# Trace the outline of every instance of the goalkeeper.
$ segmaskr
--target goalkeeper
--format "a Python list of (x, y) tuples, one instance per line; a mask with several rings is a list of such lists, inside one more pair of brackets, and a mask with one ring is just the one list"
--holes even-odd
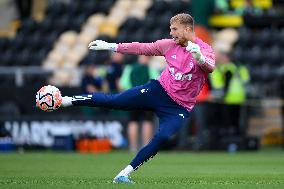
[(176, 15), (170, 19), (170, 34), (173, 39), (164, 39), (151, 43), (140, 43), (136, 42), (130, 43), (110, 43), (99, 40), (94, 41), (89, 44), (89, 49), (94, 50), (109, 50), (123, 53), (152, 56), (164, 56), (168, 65), (157, 80), (152, 80), (146, 84), (132, 88), (121, 93), (115, 94), (96, 93), (70, 97), (63, 97), (62, 106), (66, 107), (71, 105), (78, 106), (107, 107), (107, 108), (127, 110), (149, 110), (155, 112), (159, 119), (159, 129), (150, 142), (140, 150), (134, 158), (113, 180), (114, 183), (134, 183), (130, 179), (129, 175), (140, 167), (145, 162), (157, 154), (162, 145), (182, 127), (184, 121), (188, 117), (196, 102), (196, 98), (203, 86), (209, 73), (213, 71), (215, 66), (215, 56), (211, 47), (196, 36), (194, 32), (194, 19), (188, 14), (181, 13)]

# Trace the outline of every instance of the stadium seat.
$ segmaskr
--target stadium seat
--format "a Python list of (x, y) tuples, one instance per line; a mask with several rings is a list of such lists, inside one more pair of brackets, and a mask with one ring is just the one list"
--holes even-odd
[(48, 72), (44, 73), (41, 73), (30, 75), (29, 74), (25, 75), (24, 79), (26, 87), (27, 86), (42, 86), (46, 85), (48, 77), (52, 74)]
[(251, 71), (252, 80), (258, 81), (256, 82), (259, 83), (263, 83), (261, 84), (265, 85), (265, 83), (272, 81), (272, 77), (273, 78), (275, 73), (273, 72), (276, 70), (272, 69), (274, 67), (268, 62), (263, 64), (259, 66), (254, 66), (254, 67)]
[(270, 44), (271, 38), (272, 38), (272, 34), (270, 29), (263, 29), (263, 30), (257, 33), (255, 42), (263, 47), (265, 47)]
[(66, 31), (68, 32), (64, 32), (60, 37), (58, 42), (64, 44), (62, 45), (66, 45), (69, 48), (73, 47), (75, 44), (77, 40), (77, 33), (73, 31)]
[(135, 6), (139, 7), (145, 10), (149, 8), (152, 4), (152, 1), (150, 0), (140, 0), (136, 1), (136, 2)]
[(60, 17), (54, 20), (53, 19), (52, 30), (57, 30), (61, 32), (63, 32), (69, 29), (70, 29), (70, 25), (72, 21), (71, 19), (73, 18), (69, 18), (68, 15), (64, 14), (66, 15), (63, 15)]
[(122, 31), (121, 30), (117, 36), (116, 35), (115, 42), (117, 43), (128, 42), (129, 41), (130, 42), (130, 40), (128, 40), (128, 39), (127, 31), (123, 30)]
[(33, 35), (28, 37), (26, 41), (27, 43), (27, 41), (30, 42), (25, 44), (31, 48), (31, 49), (36, 50), (40, 48), (42, 45), (42, 41), (41, 43), (42, 37), (43, 39), (42, 33), (38, 32), (35, 32)]
[(37, 23), (33, 20), (31, 19), (27, 19), (23, 21), (21, 25), (21, 26), (17, 32), (18, 33), (20, 33), (24, 35), (29, 35), (33, 33), (37, 28)]
[(265, 54), (264, 52), (265, 56), (265, 60), (270, 62), (270, 64), (275, 66), (278, 65), (280, 66), (283, 60), (282, 61), (281, 53), (282, 55), (281, 50), (281, 49), (278, 45), (274, 45), (266, 49)]
[(130, 33), (132, 33), (136, 31), (141, 25), (141, 20), (131, 17), (133, 18), (128, 18), (125, 22), (120, 28), (120, 30), (126, 30)]
[(260, 46), (255, 46), (250, 49), (244, 51), (243, 54), (247, 54), (245, 56), (244, 62), (245, 61), (252, 65), (260, 65), (264, 58), (263, 53), (263, 51)]
[(7, 38), (0, 38), (0, 52), (2, 52), (6, 49), (9, 44), (8, 45), (9, 41)]
[(142, 28), (143, 29), (139, 29), (134, 33), (133, 34), (131, 37), (131, 41), (140, 42), (144, 42), (145, 36), (147, 36), (147, 34), (146, 34), (144, 29)]
[(153, 5), (152, 6), (149, 11), (150, 12), (154, 12), (158, 15), (160, 15), (164, 12), (166, 12), (169, 8), (170, 7), (168, 2), (164, 1), (161, 1), (157, 0), (159, 1), (154, 1)]
[(85, 14), (81, 14), (79, 15), (71, 21), (72, 20), (69, 20), (68, 25), (68, 29), (74, 30), (78, 32), (82, 29), (81, 28), (82, 24), (86, 21), (87, 17)]
[(154, 14), (150, 14), (145, 18), (144, 23), (143, 25), (145, 29), (150, 30), (154, 29), (156, 26), (156, 19), (154, 19), (158, 16)]
[(52, 26), (50, 25), (52, 25), (52, 21), (50, 17), (46, 17), (43, 21), (39, 23), (39, 28), (38, 26), (39, 31), (40, 31), (45, 34), (48, 33), (52, 30)]
[(61, 2), (57, 2), (59, 3), (50, 3), (48, 7), (47, 6), (46, 15), (49, 17), (53, 20), (58, 19), (62, 13), (64, 13), (67, 9), (65, 4)]
[(273, 27), (271, 28), (270, 29), (270, 40), (269, 44), (271, 45), (273, 44), (277, 45), (276, 44), (280, 46), (281, 44), (281, 39), (279, 38), (281, 33), (281, 29)]
[(114, 0), (105, 0), (101, 1), (96, 1), (96, 4), (98, 7), (99, 12), (106, 14), (110, 13), (109, 12), (109, 8), (110, 9), (114, 2)]
[(87, 16), (89, 16), (96, 12), (100, 11), (98, 6), (97, 5), (97, 1), (87, 1), (83, 3), (79, 2), (81, 3), (81, 11), (85, 13), (86, 13)]
[(184, 1), (173, 1), (171, 2), (169, 7), (171, 12), (173, 13), (171, 14), (175, 14), (183, 12), (189, 12), (190, 8), (190, 4), (188, 2)]
[(13, 63), (15, 58), (14, 53), (11, 49), (9, 50), (4, 51), (6, 52), (1, 53), (1, 66), (11, 66)]
[(284, 45), (284, 26), (278, 33), (277, 37), (278, 41), (278, 42), (282, 47), (283, 49)]
[(74, 1), (73, 2), (69, 4), (67, 11), (69, 16), (73, 18), (77, 18), (75, 17), (81, 13), (81, 4), (85, 4), (80, 2), (76, 0)]
[(251, 30), (247, 28), (240, 28), (239, 33), (239, 38), (237, 43), (241, 46), (244, 47), (252, 45), (252, 44), (253, 40), (252, 42), (254, 36), (253, 35)]
[(173, 12), (167, 11), (165, 12), (161, 15), (157, 21), (158, 21), (158, 26), (156, 26), (164, 30), (165, 28), (165, 30), (169, 30), (169, 21), (173, 14), (171, 13)]
[(153, 30), (155, 31), (147, 31), (147, 33), (151, 33), (151, 35), (146, 35), (144, 38), (145, 41), (149, 42), (153, 42), (157, 40), (162, 38), (164, 31), (158, 28), (158, 29)]
[(98, 29), (99, 29), (99, 34), (102, 35), (107, 35), (111, 37), (115, 37), (116, 36), (118, 32), (118, 28), (116, 24), (110, 21), (105, 21), (102, 25), (101, 23)]
[(102, 23), (103, 23), (106, 17), (105, 16), (105, 15), (98, 13), (96, 14), (94, 14), (89, 17), (88, 17), (86, 25), (93, 27), (97, 27), (98, 26)]
[(9, 75), (4, 74), (6, 75), (0, 75), (0, 85), (1, 87), (14, 86), (15, 84), (15, 78), (13, 74), (7, 74)]
[(26, 40), (27, 42), (27, 37), (25, 37), (22, 35), (18, 35), (13, 39), (11, 39), (10, 43), (14, 45), (11, 45), (10, 49), (11, 49), (15, 52), (17, 52), (22, 49), (26, 46), (27, 46)]
[(241, 46), (237, 46), (233, 49), (235, 50), (232, 50), (230, 54), (231, 54), (232, 61), (235, 62), (240, 62), (244, 63), (244, 60), (242, 48)]
[(34, 62), (30, 61), (32, 60), (33, 53), (28, 49), (23, 49), (20, 53), (17, 58), (18, 58), (18, 64), (19, 62), (22, 66), (33, 65), (34, 65)]

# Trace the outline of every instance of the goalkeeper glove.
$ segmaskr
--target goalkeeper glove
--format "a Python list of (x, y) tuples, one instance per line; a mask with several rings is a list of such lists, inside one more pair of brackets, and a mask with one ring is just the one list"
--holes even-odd
[(188, 41), (188, 46), (187, 44), (186, 50), (190, 52), (196, 61), (200, 64), (204, 63), (205, 61), (205, 57), (202, 55), (199, 45), (194, 43), (190, 41)]
[(110, 43), (100, 40), (94, 40), (96, 41), (92, 41), (88, 46), (89, 49), (94, 50), (109, 50), (116, 51), (118, 46), (118, 44), (114, 43)]

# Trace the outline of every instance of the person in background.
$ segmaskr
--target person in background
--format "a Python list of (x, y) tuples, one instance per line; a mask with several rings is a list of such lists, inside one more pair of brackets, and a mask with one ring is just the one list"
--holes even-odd
[(121, 76), (122, 72), (122, 64), (124, 59), (124, 55), (120, 53), (113, 52), (111, 55), (111, 59), (106, 68), (106, 79), (108, 87), (108, 91), (112, 93), (120, 91), (119, 80)]
[(102, 91), (103, 87), (103, 78), (99, 76), (97, 76), (96, 70), (96, 66), (93, 64), (89, 64), (85, 66), (85, 69), (84, 74), (82, 78), (81, 85), (83, 93), (92, 93), (100, 91)]
[[(84, 74), (81, 81), (81, 89), (84, 94), (88, 94), (96, 92), (103, 91), (104, 80), (102, 77), (98, 76), (97, 77), (97, 72), (96, 67), (94, 64), (90, 63), (88, 64), (86, 64), (84, 70)], [(82, 111), (85, 115), (92, 115), (99, 112), (101, 109), (89, 107), (81, 107)]]
[(246, 66), (240, 64), (236, 64), (232, 62), (228, 53), (227, 52), (217, 51), (216, 54), (216, 67), (214, 72), (209, 76), (211, 84), (212, 90), (211, 94), (214, 99), (220, 101), (224, 103), (221, 115), (223, 116), (220, 120), (224, 121), (223, 122), (222, 126), (235, 132), (231, 134), (241, 134), (240, 115), (241, 106), (245, 102), (246, 98), (246, 86), (249, 82), (250, 76), (249, 72)]
[[(142, 146), (148, 144), (153, 134), (153, 122), (154, 116), (152, 112), (148, 111), (135, 110), (130, 112), (129, 116), (129, 120), (127, 129), (127, 133), (129, 142), (129, 149), (131, 152), (135, 152)], [(140, 55), (138, 58), (138, 62), (131, 64), (126, 66), (122, 74), (120, 81), (120, 85), (122, 90), (126, 90), (132, 87), (138, 86), (147, 83), (151, 79), (155, 79), (159, 76), (159, 72), (153, 69), (148, 66), (149, 58), (148, 56)], [(140, 146), (139, 144), (139, 123), (141, 123), (141, 137), (142, 141)]]

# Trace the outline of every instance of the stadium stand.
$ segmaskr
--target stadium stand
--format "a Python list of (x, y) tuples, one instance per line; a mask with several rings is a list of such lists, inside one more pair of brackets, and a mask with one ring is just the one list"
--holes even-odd
[[(15, 102), (16, 115), (42, 114), (39, 112), (31, 109), (34, 105), (34, 95), (37, 88), (48, 83), (61, 87), (66, 95), (79, 91), (79, 85), (81, 74), (81, 66), (90, 62), (102, 67), (109, 58), (109, 52), (88, 51), (87, 46), (90, 41), (100, 39), (112, 42), (151, 42), (163, 38), (169, 38), (169, 19), (175, 14), (181, 12), (191, 13), (191, 5), (189, 0), (97, 0), (81, 1), (77, 0), (69, 1), (61, 1), (49, 1), (42, 20), (36, 20), (31, 17), (21, 21), (14, 37), (0, 37), (0, 87), (12, 96), (1, 94), (0, 104), (6, 101), (11, 101)], [(283, 85), (284, 65), (284, 55), (282, 51), (284, 44), (284, 16), (283, 11), (284, 1), (280, 0), (276, 1), (269, 0), (253, 1), (256, 6), (261, 8), (262, 14), (258, 15), (247, 13), (243, 15), (235, 14), (234, 10), (243, 6), (245, 1), (237, 0), (231, 0), (228, 12), (218, 12), (211, 16), (209, 23), (214, 35), (213, 41), (220, 37), (226, 43), (233, 61), (245, 64), (250, 69), (251, 79), (248, 88), (249, 97), (253, 99), (263, 99), (273, 97), (280, 97)], [(151, 59), (151, 65), (161, 70), (163, 59), (155, 57)], [(23, 93), (24, 102), (15, 96), (19, 93)], [(127, 57), (125, 63), (133, 62), (133, 57)], [(229, 27), (230, 31), (223, 32)]]
[[(53, 72), (53, 76), (49, 81), (60, 86), (78, 84), (77, 79), (72, 79), (74, 72), (67, 73), (63, 73), (62, 68), (73, 69), (86, 61), (92, 60), (97, 64), (103, 65), (109, 56), (107, 52), (88, 52), (85, 47), (91, 41), (95, 39), (103, 39), (116, 42), (124, 42), (137, 41), (150, 42), (162, 38), (168, 37), (168, 21), (171, 16), (178, 12), (190, 12), (190, 1), (138, 0), (134, 1), (126, 0), (86, 1), (84, 4), (77, 0), (70, 3), (64, 3), (64, 1), (50, 1), (45, 12), (45, 16), (42, 21), (37, 21), (32, 18), (24, 19), (14, 38), (0, 38), (0, 50), (1, 66), (43, 66), (43, 69), (48, 70)], [(283, 65), (283, 54), (280, 49), (284, 46), (284, 41), (283, 16), (280, 11), (283, 4), (279, 1), (274, 2), (266, 0), (264, 1), (253, 1), (257, 6), (261, 7), (265, 12), (261, 15), (252, 15), (248, 14), (243, 16), (243, 24), (238, 30), (239, 37), (231, 50), (233, 60), (244, 63), (250, 68), (253, 83), (270, 82), (272, 77), (281, 75), (277, 67)], [(244, 5), (244, 1), (236, 1), (232, 0), (230, 9), (234, 10)], [(264, 94), (258, 93), (261, 96), (266, 96), (269, 91), (262, 90)], [(213, 21), (212, 28), (217, 27), (218, 31), (221, 29), (219, 25), (215, 26)], [(227, 23), (222, 21), (223, 17), (218, 20), (219, 23)], [(224, 13), (223, 16), (231, 16), (232, 14)], [(271, 69), (266, 69), (269, 65)], [(277, 83), (278, 79), (274, 77)], [(278, 95), (276, 90), (276, 94), (271, 95)]]

